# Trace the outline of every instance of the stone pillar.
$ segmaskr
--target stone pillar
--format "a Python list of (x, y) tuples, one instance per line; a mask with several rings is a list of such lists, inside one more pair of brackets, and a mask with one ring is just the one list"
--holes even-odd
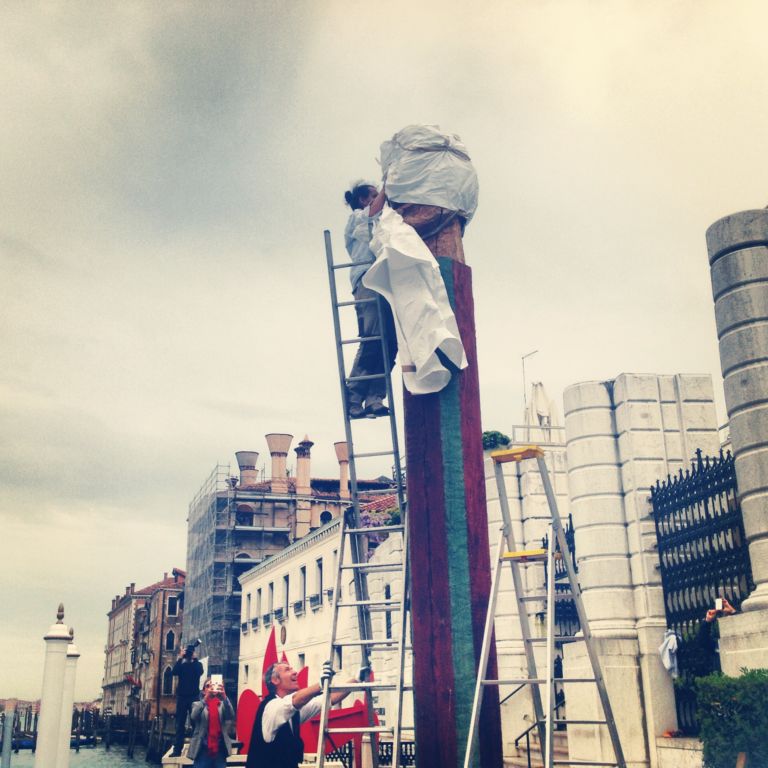
[(12, 743), (14, 723), (17, 703), (15, 699), (7, 699), (5, 703), (4, 712), (3, 743), (1, 764), (2, 768), (10, 768), (11, 763)]
[[(739, 495), (750, 556), (755, 589), (742, 606), (743, 611), (768, 611), (768, 209), (738, 212), (714, 223), (706, 232), (726, 404), (729, 420)], [(720, 623), (727, 632), (736, 631), (739, 623), (731, 618)]]
[(568, 387), (564, 393), (565, 424), (567, 439), (568, 482), (582, 595), (591, 630), (596, 637), (634, 640), (637, 636), (632, 581), (630, 569), (621, 468), (613, 406), (613, 382), (585, 382)]
[(68, 628), (63, 624), (64, 607), (60, 604), (57, 615), (57, 622), (50, 627), (44, 638), (46, 642), (46, 649), (38, 728), (37, 745), (35, 755), (35, 768), (51, 768), (56, 765), (59, 740), (59, 735), (67, 650), (70, 638)]
[(622, 374), (614, 381), (613, 398), (624, 503), (639, 650), (639, 660), (647, 737), (652, 765), (656, 764), (655, 742), (658, 736), (677, 727), (673, 685), (670, 676), (661, 663), (658, 649), (663, 639), (667, 624), (656, 546), (655, 526), (651, 516), (650, 487), (658, 480), (687, 466), (698, 448), (708, 455), (716, 455), (719, 449), (718, 431), (711, 377), (699, 375), (674, 375)]
[[(575, 535), (575, 543), (582, 597), (613, 709), (627, 765), (646, 766), (649, 760), (642, 720), (642, 699), (639, 662), (639, 649), (629, 556), (621, 469), (613, 400), (613, 382), (586, 382), (568, 387), (564, 393), (565, 424), (567, 440), (568, 482)], [(579, 760), (613, 760), (614, 756), (607, 730), (599, 726), (573, 725), (568, 728), (569, 758)], [(601, 719), (597, 690), (592, 686), (567, 683), (564, 687), (569, 719), (584, 720)], [(584, 643), (564, 645), (564, 677), (592, 676)]]
[(70, 750), (72, 714), (73, 709), (77, 662), (80, 655), (78, 650), (74, 643), (74, 631), (70, 628), (70, 642), (67, 648), (60, 721), (59, 742), (56, 764), (56, 768), (69, 768), (71, 749)]

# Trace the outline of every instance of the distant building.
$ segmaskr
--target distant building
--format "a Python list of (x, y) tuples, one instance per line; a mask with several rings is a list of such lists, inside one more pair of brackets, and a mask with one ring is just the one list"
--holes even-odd
[[(132, 713), (153, 716), (164, 708), (173, 711), (173, 679), (165, 673), (177, 655), (182, 627), (182, 606), (185, 571), (175, 568), (170, 576), (166, 573), (161, 581), (138, 590), (132, 582), (121, 596), (116, 596), (108, 613), (108, 636), (105, 648), (105, 670), (102, 684), (104, 712), (119, 715)], [(173, 648), (168, 647), (173, 642)]]
[[(349, 503), (347, 443), (337, 443), (335, 447), (340, 469), (339, 479), (319, 479), (310, 477), (310, 451), (313, 444), (306, 436), (296, 448), (296, 472), (294, 477), (288, 477), (286, 463), (293, 435), (271, 433), (266, 436), (271, 458), (271, 477), (267, 481), (257, 469), (258, 452), (244, 451), (236, 453), (240, 471), (240, 479), (230, 477), (228, 466), (217, 465), (189, 507), (187, 559), (188, 576), (185, 597), (186, 622), (185, 637), (202, 639), (200, 655), (207, 663), (208, 674), (223, 674), (228, 697), (235, 699), (238, 689), (238, 661), (240, 653), (241, 595), (239, 576), (335, 518)], [(391, 486), (391, 481), (382, 478), (372, 481), (359, 481), (360, 490), (386, 492)]]
[[(284, 653), (295, 669), (310, 668), (310, 683), (317, 682), (322, 664), (327, 659), (333, 609), (332, 602), (338, 563), (340, 520), (334, 519), (241, 576), (242, 592), (239, 695), (246, 689), (261, 692), (261, 674), (269, 636), (274, 628), (278, 658)], [(372, 599), (398, 599), (403, 592), (398, 571), (385, 570), (368, 574), (368, 589)], [(382, 543), (372, 542), (371, 564), (402, 562), (402, 538), (398, 535), (376, 534)], [(396, 496), (388, 495), (360, 506), (362, 517), (375, 525), (385, 525), (397, 510)], [(397, 653), (392, 650), (373, 652), (371, 659), (377, 681), (394, 683), (397, 678)], [(357, 675), (361, 660), (359, 649), (348, 645), (342, 654), (339, 650), (332, 662), (341, 680)], [(399, 613), (389, 612), (372, 612), (374, 638), (393, 638), (398, 627)], [(348, 608), (339, 613), (337, 636), (349, 640), (358, 639), (357, 616)], [(385, 725), (391, 710), (390, 693), (374, 693), (374, 701), (381, 723)], [(354, 598), (354, 586), (351, 571), (346, 571), (341, 594), (345, 599)], [(404, 702), (404, 723), (412, 722), (412, 706), (408, 695)], [(411, 658), (406, 652), (406, 685), (410, 684)]]

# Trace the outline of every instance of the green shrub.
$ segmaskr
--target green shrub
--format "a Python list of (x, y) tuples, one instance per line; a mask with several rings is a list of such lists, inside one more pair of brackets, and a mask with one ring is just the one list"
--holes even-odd
[(701, 725), (700, 737), (704, 747), (704, 765), (708, 768), (734, 768), (739, 752), (746, 752), (749, 766), (768, 766), (768, 670), (764, 669), (745, 670), (743, 675), (737, 678), (728, 677), (718, 673), (697, 679), (695, 683), (698, 704), (697, 715)]
[(491, 450), (500, 447), (506, 447), (510, 441), (509, 437), (498, 431), (485, 431), (482, 435), (483, 450)]

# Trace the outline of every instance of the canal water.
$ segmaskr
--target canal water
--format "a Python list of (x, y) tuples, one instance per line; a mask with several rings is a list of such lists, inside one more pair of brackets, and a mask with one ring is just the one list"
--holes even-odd
[[(134, 752), (134, 758), (130, 759), (126, 756), (124, 747), (113, 745), (108, 752), (100, 745), (94, 748), (81, 748), (79, 754), (72, 750), (70, 757), (70, 768), (147, 768), (150, 764), (145, 762), (143, 750), (137, 748)], [(20, 750), (18, 754), (13, 753), (11, 757), (11, 768), (34, 768), (34, 756), (30, 750)]]

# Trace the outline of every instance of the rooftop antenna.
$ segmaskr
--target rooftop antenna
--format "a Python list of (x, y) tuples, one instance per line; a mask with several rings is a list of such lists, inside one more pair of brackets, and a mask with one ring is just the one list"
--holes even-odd
[(539, 350), (534, 350), (521, 356), (521, 360), (523, 387), (524, 412), (523, 416), (524, 422), (527, 417), (527, 400), (526, 387), (525, 362), (527, 358), (531, 357), (536, 354)]

